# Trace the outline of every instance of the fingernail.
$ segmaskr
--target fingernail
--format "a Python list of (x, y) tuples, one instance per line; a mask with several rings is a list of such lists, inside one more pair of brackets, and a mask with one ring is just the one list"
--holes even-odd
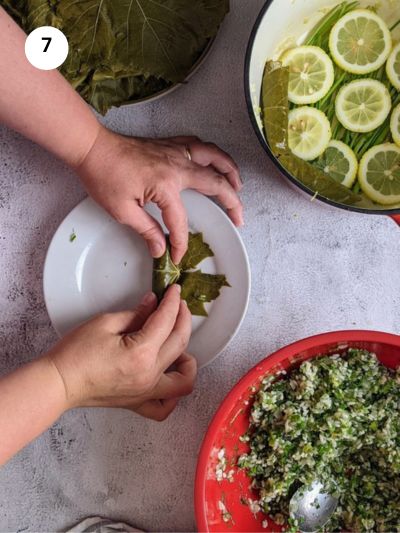
[(177, 284), (176, 284), (173, 286), (177, 288), (175, 289), (179, 292), (177, 293), (181, 293), (181, 285)]
[(150, 291), (146, 293), (142, 299), (141, 304), (144, 305), (149, 305), (154, 303), (156, 299), (156, 296), (154, 292)]
[(150, 244), (149, 242), (149, 247), (151, 255), (156, 258), (161, 257), (164, 253), (165, 249), (165, 245), (164, 243), (156, 242), (151, 242)]

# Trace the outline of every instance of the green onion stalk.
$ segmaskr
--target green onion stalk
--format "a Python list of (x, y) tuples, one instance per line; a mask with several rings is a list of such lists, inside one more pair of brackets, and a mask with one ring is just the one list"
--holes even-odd
[[(373, 78), (385, 84), (391, 95), (393, 108), (400, 103), (400, 94), (391, 84), (386, 74), (385, 67), (382, 67), (377, 71), (366, 76), (356, 76), (343, 70), (335, 65), (335, 80), (333, 85), (325, 97), (315, 104), (315, 107), (323, 111), (331, 122), (332, 136), (334, 139), (341, 140), (352, 148), (359, 161), (370, 148), (376, 145), (391, 141), (390, 126), (390, 117), (378, 128), (372, 132), (368, 133), (354, 133), (344, 128), (337, 119), (335, 111), (335, 103), (338, 92), (342, 86), (362, 77)], [(305, 43), (307, 45), (318, 46), (329, 53), (329, 36), (332, 28), (337, 21), (349, 12), (359, 7), (359, 1), (346, 1), (339, 4), (326, 15), (322, 19), (313, 29), (307, 37)], [(400, 19), (390, 29), (392, 32), (400, 23)]]

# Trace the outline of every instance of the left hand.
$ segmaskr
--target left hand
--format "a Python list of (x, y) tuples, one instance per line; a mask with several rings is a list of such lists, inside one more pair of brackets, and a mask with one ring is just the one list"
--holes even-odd
[(151, 419), (163, 420), (173, 411), (180, 397), (190, 394), (193, 388), (197, 367), (195, 358), (185, 352), (191, 333), (191, 315), (185, 303), (180, 300), (180, 288), (175, 285), (170, 287), (158, 307), (154, 293), (148, 293), (140, 305), (133, 310), (100, 315), (82, 325), (59, 341), (42, 359), (46, 360), (56, 368), (65, 391), (65, 410), (77, 407), (97, 406), (126, 408)]
[(89, 194), (119, 222), (130, 226), (144, 237), (154, 258), (159, 257), (165, 252), (165, 237), (161, 227), (143, 208), (147, 202), (155, 202), (161, 210), (164, 222), (169, 231), (173, 261), (179, 263), (187, 249), (188, 233), (187, 215), (180, 196), (180, 191), (190, 188), (209, 196), (214, 196), (226, 210), (235, 225), (239, 226), (243, 224), (243, 208), (238, 196), (241, 186), (238, 168), (233, 159), (214, 144), (201, 142), (197, 137), (178, 137), (167, 139), (149, 139), (125, 137), (101, 127), (95, 143), (77, 170)]

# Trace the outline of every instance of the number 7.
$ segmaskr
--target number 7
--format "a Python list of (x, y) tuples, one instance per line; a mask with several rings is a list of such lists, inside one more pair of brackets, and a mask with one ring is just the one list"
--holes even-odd
[(48, 49), (52, 39), (51, 37), (42, 37), (42, 40), (47, 41), (47, 42), (43, 51), (43, 52), (47, 52)]

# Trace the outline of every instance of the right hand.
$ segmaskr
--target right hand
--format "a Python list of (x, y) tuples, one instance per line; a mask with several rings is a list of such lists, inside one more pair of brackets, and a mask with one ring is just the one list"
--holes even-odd
[[(57, 369), (64, 384), (68, 408), (83, 406), (119, 407), (129, 409), (151, 419), (163, 420), (174, 410), (179, 398), (192, 392), (197, 369), (196, 360), (185, 352), (191, 332), (191, 315), (185, 302), (180, 299), (180, 286), (171, 286), (157, 309), (156, 296), (149, 292), (135, 310), (102, 315), (95, 318), (84, 324), (61, 340), (46, 356)], [(169, 369), (174, 363), (174, 371)]]
[(205, 143), (194, 137), (178, 137), (166, 139), (151, 139), (133, 138), (120, 135), (101, 127), (93, 145), (85, 158), (75, 167), (89, 194), (120, 223), (130, 226), (146, 240), (152, 257), (161, 257), (165, 251), (166, 242), (164, 232), (159, 223), (143, 209), (147, 203), (154, 202), (160, 208), (165, 225), (169, 231), (172, 259), (176, 264), (180, 262), (187, 249), (188, 239), (188, 227), (187, 214), (180, 193), (186, 189), (193, 189), (203, 194), (215, 197), (226, 210), (234, 224), (238, 226), (243, 225), (243, 207), (238, 195), (242, 186), (237, 165), (230, 156), (212, 143)]

